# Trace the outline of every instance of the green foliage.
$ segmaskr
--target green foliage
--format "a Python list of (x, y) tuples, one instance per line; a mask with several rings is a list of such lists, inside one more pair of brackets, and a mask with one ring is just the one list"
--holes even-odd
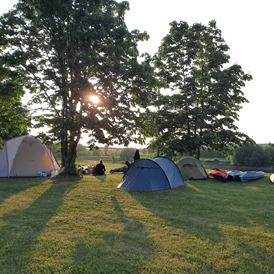
[(77, 152), (79, 153), (80, 152), (84, 152), (88, 151), (87, 147), (79, 143), (77, 146)]
[(13, 102), (11, 98), (2, 100), (1, 95), (1, 89), (0, 91), (0, 148), (2, 148), (4, 141), (11, 139), (15, 137), (26, 135), (28, 134), (28, 129), (31, 125), (31, 121), (28, 110), (19, 102)]
[(201, 157), (206, 158), (226, 158), (222, 153), (211, 150), (202, 150), (200, 154)]
[(26, 78), (25, 74), (21, 66), (21, 62), (26, 60), (26, 54), (21, 54), (17, 51), (10, 51), (6, 50), (7, 42), (4, 35), (3, 30), (0, 29), (0, 102), (0, 149), (3, 145), (3, 142), (9, 139), (19, 136), (25, 135), (28, 133), (28, 129), (31, 125), (31, 121), (29, 112), (26, 106), (22, 105), (21, 100), (25, 93), (24, 86), (26, 86), (28, 82)]
[(207, 27), (197, 22), (190, 27), (186, 22), (174, 22), (170, 24), (171, 28), (169, 34), (165, 36), (154, 59), (159, 78), (162, 82), (162, 87), (169, 91), (169, 96), (161, 91), (155, 101), (157, 108), (156, 112), (151, 111), (147, 113), (147, 117), (154, 126), (152, 132), (156, 132), (154, 146), (160, 148), (161, 152), (169, 156), (173, 155), (177, 152), (186, 153), (199, 159), (201, 149), (210, 149), (221, 152), (226, 155), (233, 152), (235, 146), (252, 143), (254, 142), (247, 135), (240, 132), (235, 124), (239, 117), (239, 111), (244, 103), (248, 102), (242, 90), (246, 82), (251, 80), (252, 76), (243, 72), (241, 66), (236, 64), (228, 66), (230, 56), (226, 53), (229, 49), (222, 37), (221, 32), (216, 26), (216, 21), (210, 21)]
[(120, 158), (122, 161), (128, 161), (133, 162), (133, 158), (135, 151), (135, 149), (133, 148), (124, 148), (122, 151), (121, 149)]
[(94, 156), (101, 156), (102, 155), (102, 151), (99, 149), (94, 149), (91, 151), (91, 155)]
[[(144, 138), (138, 129), (141, 124), (139, 117), (142, 108), (147, 106), (154, 94), (151, 88), (154, 82), (153, 71), (149, 54), (139, 58), (138, 43), (148, 39), (148, 35), (137, 30), (129, 31), (124, 21), (124, 16), (129, 7), (128, 2), (82, 0), (76, 1), (72, 0), (62, 1), (19, 0), (15, 9), (4, 15), (1, 19), (0, 31), (6, 39), (5, 44), (9, 52), (17, 52), (21, 55), (29, 57), (20, 61), (20, 66), (30, 79), (29, 85), (33, 93), (32, 104), (38, 104), (41, 112), (35, 112), (36, 127), (47, 126), (51, 129), (47, 133), (54, 141), (58, 140), (61, 144), (62, 164), (65, 168), (65, 172), (70, 169), (75, 169), (76, 148), (83, 132), (89, 133), (90, 138), (89, 143), (90, 147), (94, 147), (96, 143), (121, 144), (127, 145), (130, 141), (135, 142), (142, 142)], [(96, 104), (92, 103), (90, 99), (91, 95), (99, 97), (100, 102)]]
[(273, 165), (274, 163), (274, 146), (273, 144), (269, 144), (265, 146), (264, 145), (263, 149), (266, 153), (267, 152), (270, 157), (271, 160), (270, 160)]
[(241, 147), (236, 149), (235, 154), (233, 158), (233, 164), (238, 165), (249, 166), (254, 167), (259, 166), (257, 167), (269, 166), (271, 163), (271, 158), (268, 152), (261, 147), (263, 146), (255, 145), (249, 145), (251, 146), (247, 146)]

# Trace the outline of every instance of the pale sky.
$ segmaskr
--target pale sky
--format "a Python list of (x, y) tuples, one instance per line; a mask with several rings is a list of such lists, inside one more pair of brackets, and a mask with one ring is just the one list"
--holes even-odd
[[(130, 7), (130, 11), (126, 13), (126, 23), (129, 30), (136, 29), (143, 31), (147, 31), (150, 36), (150, 40), (139, 45), (140, 53), (145, 52), (152, 54), (156, 52), (163, 37), (169, 33), (169, 23), (174, 20), (179, 21), (185, 21), (190, 25), (197, 22), (207, 25), (209, 21), (214, 20), (217, 22), (217, 27), (222, 31), (222, 35), (226, 43), (230, 48), (229, 54), (231, 58), (231, 65), (235, 63), (241, 65), (245, 73), (249, 73), (253, 76), (253, 80), (247, 83), (243, 90), (246, 98), (251, 102), (243, 105), (237, 125), (240, 131), (246, 134), (252, 138), (258, 143), (274, 143), (274, 127), (272, 128), (272, 118), (274, 117), (273, 96), (273, 84), (272, 84), (274, 57), (274, 42), (273, 31), (274, 21), (272, 4), (273, 0), (263, 0), (259, 1), (251, 0), (231, 0), (229, 1), (219, 0), (129, 0)], [(0, 0), (0, 13), (8, 11), (17, 1), (15, 0)]]

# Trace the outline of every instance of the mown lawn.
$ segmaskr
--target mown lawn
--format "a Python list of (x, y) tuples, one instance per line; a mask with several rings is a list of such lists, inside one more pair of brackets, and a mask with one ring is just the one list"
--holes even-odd
[[(90, 175), (79, 178), (46, 179), (42, 178), (20, 179), (0, 179), (0, 273), (97, 273), (254, 273), (274, 273), (274, 185), (270, 183), (269, 173), (262, 179), (248, 183), (229, 182), (225, 183), (214, 180), (198, 181), (189, 181), (185, 187), (165, 191), (128, 193), (116, 188), (122, 178), (121, 174), (112, 175), (108, 172), (106, 176), (95, 177)], [(114, 167), (107, 164), (107, 171)]]

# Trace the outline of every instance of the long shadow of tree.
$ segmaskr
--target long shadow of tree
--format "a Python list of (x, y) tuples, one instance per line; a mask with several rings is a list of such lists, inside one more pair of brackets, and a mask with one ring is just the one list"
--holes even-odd
[(5, 179), (0, 179), (0, 203), (6, 199), (7, 198), (14, 195), (15, 194), (23, 191), (29, 188), (40, 184), (47, 180), (46, 179), (40, 178), (32, 178), (27, 180), (26, 178), (3, 178)]
[[(138, 273), (138, 269), (141, 267), (140, 262), (147, 259), (153, 252), (154, 248), (154, 243), (141, 221), (134, 217), (129, 217), (125, 214), (115, 196), (111, 196), (111, 200), (118, 223), (123, 226), (123, 231), (112, 231), (114, 229), (97, 231), (94, 236), (97, 240), (87, 239), (80, 239), (77, 244), (74, 253), (74, 266), (73, 273), (130, 273)], [(124, 272), (120, 270), (124, 268)]]
[[(192, 240), (199, 239), (196, 243), (208, 243), (211, 248), (211, 252), (214, 253), (215, 244), (222, 243), (227, 243), (227, 236), (237, 248), (233, 251), (240, 254), (246, 254), (253, 250), (249, 256), (243, 257), (245, 265), (249, 265), (253, 272), (255, 268), (258, 273), (265, 273), (259, 265), (260, 260), (264, 260), (270, 256), (274, 258), (274, 251), (256, 244), (256, 231), (253, 236), (250, 232), (255, 228), (261, 233), (264, 229), (264, 223), (274, 224), (274, 211), (271, 212), (271, 201), (273, 201), (273, 194), (267, 198), (266, 192), (262, 195), (258, 195), (259, 190), (249, 192), (249, 200), (241, 200), (241, 191), (249, 191), (243, 185), (241, 189), (237, 183), (224, 184), (220, 183), (217, 187), (231, 189), (221, 194), (220, 190), (216, 191), (216, 182), (211, 182), (199, 182), (189, 183), (187, 187), (170, 190), (154, 192), (132, 192), (131, 195), (146, 208), (154, 214), (164, 220), (166, 226), (174, 227), (181, 230), (185, 236), (190, 235)], [(261, 203), (266, 202), (270, 208), (266, 210), (269, 215), (266, 222), (265, 216), (262, 216), (256, 212), (256, 203)], [(268, 241), (270, 237), (274, 245), (273, 232), (273, 225), (266, 235), (257, 235), (257, 239), (261, 238), (261, 241)], [(241, 229), (233, 231), (234, 227), (239, 228), (248, 228), (245, 232)], [(250, 235), (243, 236), (247, 231)], [(236, 265), (235, 270), (242, 266)], [(260, 259), (256, 254), (261, 254)], [(213, 267), (212, 272), (217, 271)]]
[(1, 273), (6, 273), (4, 272), (7, 268), (9, 273), (25, 273), (34, 248), (38, 240), (39, 235), (47, 223), (56, 213), (63, 202), (63, 197), (76, 183), (62, 183), (60, 184), (52, 184), (43, 192), (38, 194), (33, 203), (26, 208), (22, 209), (18, 209), (3, 215), (2, 222), (3, 224), (0, 228), (0, 265)]

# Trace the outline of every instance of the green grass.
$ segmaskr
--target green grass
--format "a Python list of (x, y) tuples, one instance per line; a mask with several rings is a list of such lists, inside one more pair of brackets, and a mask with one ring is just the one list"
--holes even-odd
[(185, 187), (165, 191), (128, 193), (116, 188), (122, 178), (121, 174), (111, 175), (108, 170), (121, 165), (107, 164), (107, 175), (95, 177), (88, 174), (82, 178), (44, 179), (45, 178), (0, 179), (0, 273), (111, 273), (248, 273), (274, 273), (274, 185), (270, 183), (269, 173), (262, 179), (244, 184), (235, 182), (224, 183), (213, 179), (204, 181), (189, 181)]

